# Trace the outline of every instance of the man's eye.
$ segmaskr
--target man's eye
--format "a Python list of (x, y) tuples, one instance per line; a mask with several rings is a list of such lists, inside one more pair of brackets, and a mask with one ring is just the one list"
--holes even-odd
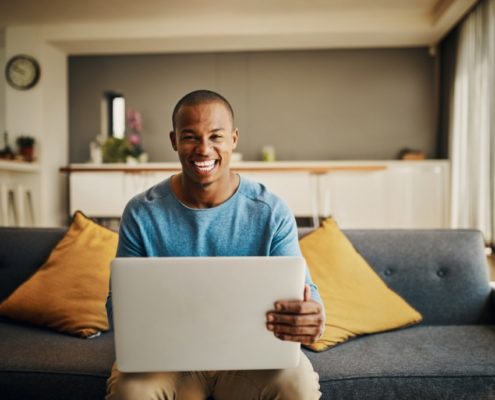
[(210, 138), (214, 141), (221, 141), (223, 138), (223, 136), (219, 135), (214, 135)]
[(195, 139), (193, 135), (184, 135), (183, 137), (182, 135), (182, 140), (190, 141)]

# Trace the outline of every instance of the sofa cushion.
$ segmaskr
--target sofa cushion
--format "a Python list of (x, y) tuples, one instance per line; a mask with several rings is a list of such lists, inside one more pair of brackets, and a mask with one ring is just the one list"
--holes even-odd
[(448, 324), (464, 325), (471, 324), (493, 324), (495, 320), (495, 310), (490, 303), (490, 292), (489, 275), (483, 237), (480, 231), (472, 230), (350, 230), (344, 232), (356, 248), (388, 285), (392, 289), (398, 293), (423, 315), (423, 324), (443, 325)]
[(32, 275), (47, 259), (51, 251), (57, 244), (66, 232), (67, 228), (22, 228), (0, 227), (0, 302), (7, 298), (12, 292)]
[[(391, 289), (398, 293), (412, 306), (423, 315), (423, 324), (434, 324), (438, 325), (453, 324), (461, 325), (472, 324), (495, 324), (495, 303), (490, 300), (491, 289), (489, 282), (489, 272), (485, 253), (483, 236), (480, 231), (455, 229), (419, 230), (395, 229), (391, 230), (342, 230), (354, 246)], [(311, 228), (298, 229), (301, 237), (310, 233)]]
[(24, 325), (0, 319), (0, 375), (1, 399), (35, 398), (40, 399), (92, 399), (103, 398), (105, 392), (106, 380), (109, 375), (114, 358), (113, 333), (108, 332), (93, 340), (85, 340), (36, 327)]
[(13, 319), (49, 327), (62, 332), (87, 337), (108, 329), (108, 324), (105, 305), (107, 296), (110, 270), (109, 265), (116, 252), (118, 236), (115, 232), (98, 225), (87, 218), (80, 212), (76, 212), (72, 223), (64, 237), (51, 252), (46, 262), (25, 282), (0, 304), (0, 314)]
[(349, 241), (341, 231), (333, 219), (326, 219), (320, 228), (300, 240), (301, 250), (306, 260), (313, 279), (319, 288), (320, 294), (325, 305), (326, 321), (326, 330), (316, 343), (306, 346), (316, 351), (322, 351), (358, 335), (380, 332), (407, 326), (421, 321), (421, 315), (404, 301), (398, 294), (388, 288), (386, 284), (357, 252)]
[(322, 392), (332, 400), (341, 399), (349, 400), (366, 398), (381, 399), (495, 399), (495, 326), (468, 325), (464, 326), (417, 326), (403, 330), (360, 337), (335, 347), (324, 353), (306, 352), (314, 367), (319, 373)]

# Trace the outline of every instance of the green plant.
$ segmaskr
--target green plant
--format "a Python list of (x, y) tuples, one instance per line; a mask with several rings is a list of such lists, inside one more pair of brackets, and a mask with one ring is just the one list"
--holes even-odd
[(35, 138), (30, 136), (19, 136), (18, 138), (17, 136), (16, 143), (17, 145), (20, 149), (31, 148), (33, 147), (35, 142)]
[(110, 163), (125, 162), (127, 157), (131, 152), (131, 146), (128, 140), (114, 137), (109, 137), (102, 146), (103, 160), (104, 163)]

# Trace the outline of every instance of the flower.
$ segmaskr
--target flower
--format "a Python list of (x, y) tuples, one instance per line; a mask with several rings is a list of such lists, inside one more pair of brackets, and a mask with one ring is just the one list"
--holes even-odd
[(142, 129), (142, 119), (141, 115), (139, 111), (133, 109), (129, 109), (127, 112), (127, 123), (129, 127), (132, 131), (137, 133), (141, 133)]
[(127, 135), (126, 140), (128, 144), (127, 155), (137, 158), (143, 153), (143, 150), (141, 144), (142, 120), (141, 113), (134, 109), (129, 109), (126, 114), (127, 124), (129, 131)]
[(135, 133), (131, 133), (129, 136), (129, 140), (130, 144), (135, 146), (140, 144), (141, 140), (139, 134)]

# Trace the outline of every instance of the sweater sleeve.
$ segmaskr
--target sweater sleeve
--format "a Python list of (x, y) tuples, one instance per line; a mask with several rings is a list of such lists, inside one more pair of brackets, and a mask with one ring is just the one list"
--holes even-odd
[[(292, 215), (288, 207), (284, 207), (282, 215), (274, 236), (270, 250), (270, 256), (301, 256), (301, 251), (299, 246), (297, 226), (295, 219)], [(306, 265), (305, 276), (305, 283), (309, 285), (311, 289), (311, 298), (320, 303), (323, 307), (323, 303), (317, 287), (312, 280), (309, 270)]]

